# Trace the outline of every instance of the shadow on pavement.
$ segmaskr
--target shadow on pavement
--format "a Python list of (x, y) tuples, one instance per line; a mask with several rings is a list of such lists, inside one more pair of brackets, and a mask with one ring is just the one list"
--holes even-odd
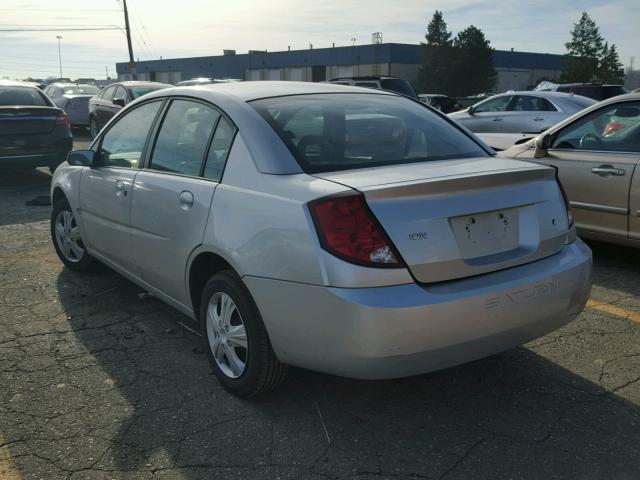
[(59, 299), (86, 354), (69, 357), (67, 368), (78, 370), (72, 381), (90, 403), (91, 414), (79, 425), (68, 425), (104, 442), (104, 448), (92, 468), (103, 470), (156, 472), (153, 478), (182, 478), (192, 480), (210, 478), (412, 478), (633, 479), (640, 477), (640, 410), (633, 404), (528, 349), (520, 348), (480, 361), (427, 375), (393, 381), (357, 381), (293, 369), (287, 382), (279, 390), (252, 400), (239, 400), (226, 393), (211, 374), (198, 337), (175, 324), (186, 319), (156, 299), (140, 300), (138, 287), (110, 271), (84, 276), (63, 268), (57, 280)]
[(591, 241), (588, 241), (592, 250), (594, 259), (593, 280), (595, 290), (594, 297), (598, 292), (598, 286), (605, 286), (607, 290), (617, 290), (619, 295), (609, 292), (609, 298), (597, 298), (598, 300), (615, 302), (625, 296), (640, 296), (640, 284), (637, 280), (640, 269), (640, 249)]
[(23, 224), (48, 219), (50, 215), (50, 206), (27, 206), (26, 202), (42, 196), (48, 196), (51, 182), (51, 175), (46, 168), (19, 170), (3, 168), (0, 172), (0, 225)]

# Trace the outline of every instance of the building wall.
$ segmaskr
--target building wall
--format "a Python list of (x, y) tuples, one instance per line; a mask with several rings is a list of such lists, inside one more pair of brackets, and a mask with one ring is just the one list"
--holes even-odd
[[(235, 78), (250, 80), (270, 80), (322, 81), (343, 76), (390, 75), (406, 79), (415, 83), (422, 63), (422, 49), (421, 45), (386, 43), (388, 44), (366, 45), (272, 52), (254, 51), (244, 54), (143, 61), (137, 63), (135, 72), (138, 79), (175, 83), (182, 80), (198, 77)], [(496, 92), (526, 89), (536, 85), (539, 79), (553, 79), (558, 77), (562, 69), (562, 56), (527, 52), (495, 51), (492, 58), (498, 74)], [(118, 80), (129, 80), (133, 78), (128, 63), (117, 63)]]

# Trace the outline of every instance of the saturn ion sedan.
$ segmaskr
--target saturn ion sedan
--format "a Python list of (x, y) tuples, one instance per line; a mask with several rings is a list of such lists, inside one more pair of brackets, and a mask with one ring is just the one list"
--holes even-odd
[(202, 335), (213, 371), (223, 385), (238, 396), (251, 396), (272, 388), (284, 379), (287, 364), (359, 379), (383, 379), (413, 375), (440, 369), (515, 347), (563, 326), (582, 311), (590, 291), (591, 252), (576, 236), (568, 205), (552, 167), (499, 157), (469, 132), (418, 101), (386, 91), (336, 85), (287, 82), (241, 82), (160, 90), (132, 102), (101, 131), (89, 150), (72, 152), (53, 177), (51, 231), (53, 243), (61, 261), (72, 270), (87, 271), (99, 260), (188, 316)]

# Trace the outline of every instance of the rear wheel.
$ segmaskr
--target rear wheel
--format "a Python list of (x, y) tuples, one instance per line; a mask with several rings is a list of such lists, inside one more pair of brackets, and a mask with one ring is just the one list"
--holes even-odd
[(60, 259), (68, 268), (78, 271), (87, 271), (91, 270), (96, 266), (97, 262), (87, 251), (81, 237), (79, 225), (69, 204), (66, 199), (60, 199), (54, 203), (51, 216), (51, 236), (57, 254)]
[(214, 275), (207, 283), (203, 292), (200, 311), (201, 330), (209, 361), (215, 374), (224, 387), (237, 396), (244, 397), (254, 396), (272, 389), (279, 385), (285, 378), (287, 367), (276, 358), (259, 312), (247, 288), (233, 271), (227, 270)]

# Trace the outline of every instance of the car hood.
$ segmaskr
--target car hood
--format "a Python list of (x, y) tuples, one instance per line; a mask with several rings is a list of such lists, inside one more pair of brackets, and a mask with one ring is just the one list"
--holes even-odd
[(521, 144), (514, 145), (506, 149), (499, 152), (499, 156), (504, 157), (513, 158), (517, 157), (524, 152), (527, 151), (533, 147), (535, 142), (535, 138)]

